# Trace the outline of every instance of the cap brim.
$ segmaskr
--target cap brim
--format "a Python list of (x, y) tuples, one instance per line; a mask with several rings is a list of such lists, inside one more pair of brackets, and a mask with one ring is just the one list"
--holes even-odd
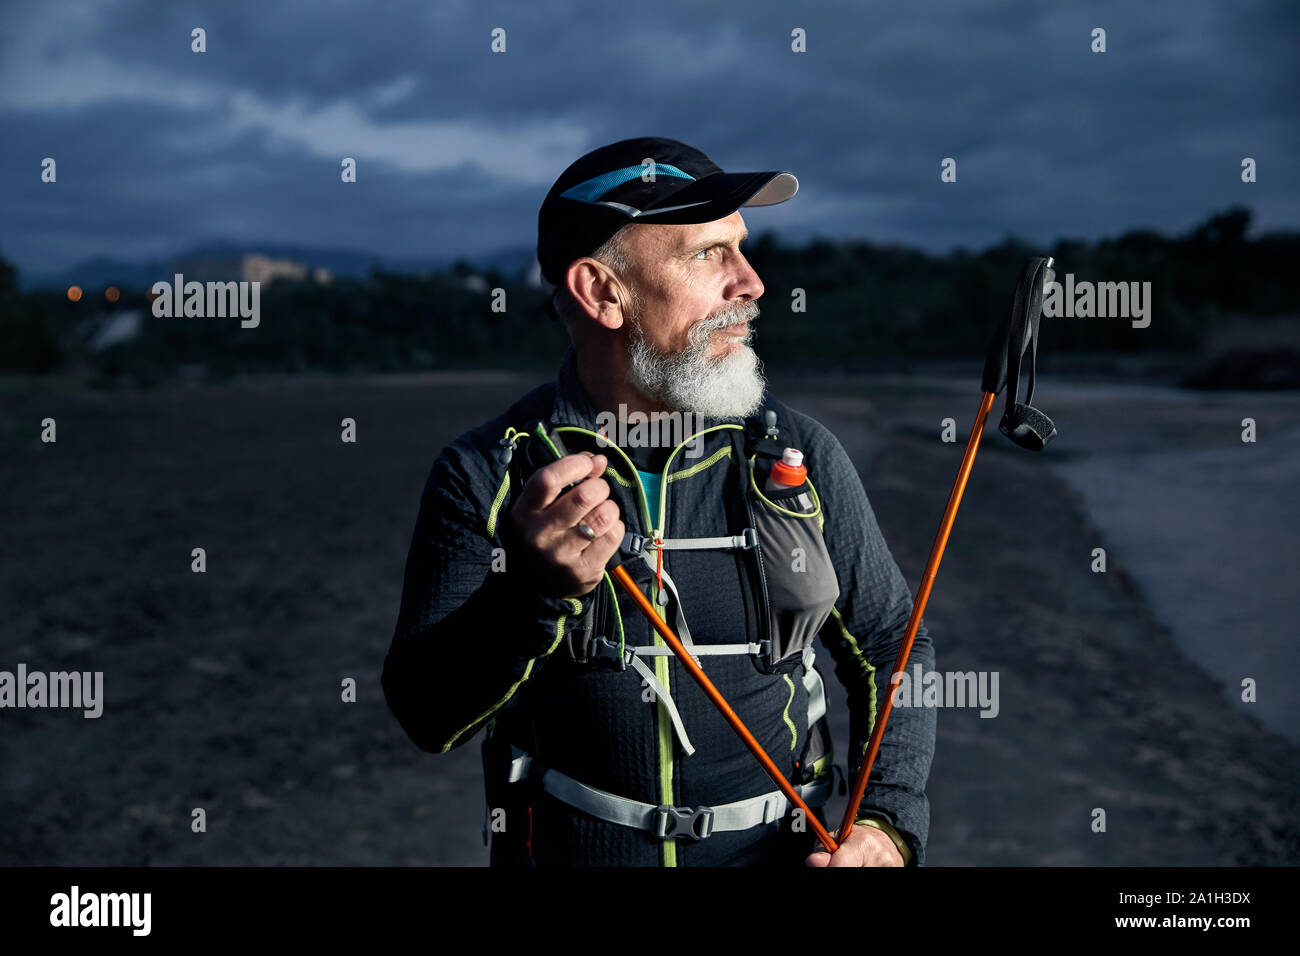
[(786, 170), (743, 173), (718, 173), (702, 178), (665, 198), (657, 207), (651, 207), (629, 221), (668, 224), (685, 224), (711, 222), (725, 217), (745, 206), (775, 205), (792, 198), (798, 190), (798, 179)]

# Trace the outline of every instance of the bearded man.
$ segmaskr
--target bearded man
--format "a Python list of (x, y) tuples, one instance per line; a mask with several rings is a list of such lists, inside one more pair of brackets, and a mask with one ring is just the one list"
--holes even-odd
[[(726, 173), (697, 149), (671, 139), (645, 137), (602, 146), (575, 161), (556, 180), (539, 211), (538, 260), (554, 291), (548, 312), (563, 319), (571, 340), (555, 381), (532, 390), (499, 417), (463, 433), (434, 461), (409, 551), (397, 626), (381, 677), (388, 705), (408, 735), (425, 752), (447, 753), (484, 731), (485, 825), (493, 865), (730, 865), (903, 866), (923, 863), (930, 816), (925, 792), (936, 734), (933, 708), (896, 708), (887, 727), (854, 830), (834, 854), (817, 849), (807, 825), (629, 598), (614, 587), (609, 569), (624, 566), (774, 762), (819, 817), (832, 788), (835, 767), (815, 642), (829, 652), (850, 711), (849, 776), (860, 765), (912, 607), (912, 597), (882, 535), (854, 465), (828, 428), (770, 396), (751, 342), (764, 285), (741, 251), (747, 232), (739, 208), (780, 203), (794, 196), (799, 183), (789, 172)], [(596, 422), (621, 414), (685, 414), (697, 430), (683, 442), (622, 446)], [(909, 660), (933, 670), (933, 645), (922, 623)]]

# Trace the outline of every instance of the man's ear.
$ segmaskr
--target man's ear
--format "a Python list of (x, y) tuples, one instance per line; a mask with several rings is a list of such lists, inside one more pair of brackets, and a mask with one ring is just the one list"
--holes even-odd
[(610, 330), (618, 329), (623, 324), (628, 297), (622, 283), (604, 264), (593, 258), (587, 257), (573, 261), (565, 276), (567, 288), (574, 301), (587, 318)]

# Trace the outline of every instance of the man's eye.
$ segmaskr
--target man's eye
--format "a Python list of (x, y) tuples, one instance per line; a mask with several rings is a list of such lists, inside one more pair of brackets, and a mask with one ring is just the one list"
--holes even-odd
[(707, 258), (707, 254), (715, 247), (709, 247), (697, 253), (695, 256), (696, 259)]

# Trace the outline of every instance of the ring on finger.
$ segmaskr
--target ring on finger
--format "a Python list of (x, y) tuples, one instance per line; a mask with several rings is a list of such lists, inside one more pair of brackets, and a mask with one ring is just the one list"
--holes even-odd
[(594, 541), (597, 537), (596, 533), (587, 523), (583, 522), (576, 526), (577, 530), (589, 540)]

